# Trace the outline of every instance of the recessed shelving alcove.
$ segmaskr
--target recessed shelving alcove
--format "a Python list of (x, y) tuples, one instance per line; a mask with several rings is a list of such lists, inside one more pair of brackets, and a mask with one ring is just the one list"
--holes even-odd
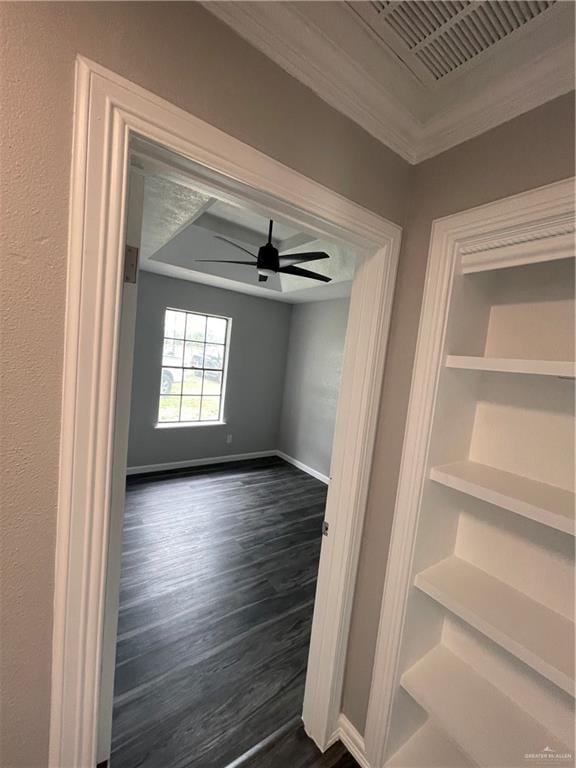
[(434, 228), (380, 628), (373, 686), (380, 676), (383, 692), (371, 698), (366, 738), (368, 745), (376, 743), (374, 734), (383, 733), (375, 764), (398, 768), (472, 766), (503, 768), (527, 765), (526, 755), (552, 751), (572, 765), (574, 708), (574, 466), (575, 288), (572, 183), (564, 182), (437, 222)]

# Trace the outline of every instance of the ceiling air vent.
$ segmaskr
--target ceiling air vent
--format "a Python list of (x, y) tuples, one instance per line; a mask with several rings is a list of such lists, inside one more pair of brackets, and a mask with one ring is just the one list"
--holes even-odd
[(427, 0), (422, 2), (415, 0), (385, 0), (373, 2), (348, 3), (351, 7), (383, 41), (387, 43), (410, 69), (424, 81), (439, 81), (450, 73), (458, 71), (478, 56), (526, 25), (556, 3), (556, 0), (442, 0)]

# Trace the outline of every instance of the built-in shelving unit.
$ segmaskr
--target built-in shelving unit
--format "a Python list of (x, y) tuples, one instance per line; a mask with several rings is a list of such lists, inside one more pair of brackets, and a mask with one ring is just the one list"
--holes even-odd
[(388, 768), (443, 767), (511, 768), (552, 761), (573, 765), (575, 627), (574, 622), (575, 447), (575, 315), (574, 206), (570, 184), (540, 190), (438, 222), (434, 229), (407, 428), (379, 642), (384, 650), (377, 669), (393, 693), (380, 706), (389, 722), (383, 762)]
[(431, 468), (430, 478), (436, 482), (556, 529), (574, 535), (575, 529), (575, 495), (571, 491), (479, 463), (467, 460)]

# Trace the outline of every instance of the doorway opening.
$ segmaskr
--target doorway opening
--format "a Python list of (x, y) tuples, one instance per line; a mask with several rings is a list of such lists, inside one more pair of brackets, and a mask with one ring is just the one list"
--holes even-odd
[[(358, 753), (360, 740), (340, 711), (348, 631), (371, 464), (401, 233), (400, 228), (90, 60), (78, 55), (76, 73), (66, 312), (58, 518), (56, 546), (50, 751), (50, 766), (96, 764), (100, 703), (106, 687), (104, 659), (110, 633), (115, 637), (117, 611), (111, 610), (109, 583), (120, 579), (121, 552), (114, 549), (125, 490), (129, 408), (120, 405), (120, 393), (131, 391), (125, 384), (129, 348), (135, 332), (125, 321), (127, 304), (136, 303), (136, 286), (123, 281), (131, 262), (125, 261), (126, 243), (131, 244), (131, 217), (125, 214), (130, 150), (134, 141), (144, 141), (156, 153), (151, 160), (163, 165), (162, 152), (170, 152), (194, 179), (218, 187), (220, 200), (231, 194), (261, 208), (263, 214), (307, 228), (355, 249), (358, 261), (352, 289), (325, 515), (330, 530), (322, 541), (304, 695), (302, 719), (306, 733), (322, 751), (339, 739)], [(127, 208), (138, 203), (137, 196), (130, 195)]]
[[(122, 467), (127, 466), (126, 496), (119, 491), (110, 536), (110, 564), (120, 556), (120, 569), (109, 569), (107, 634), (104, 645), (98, 760), (110, 759), (112, 768), (197, 766), (219, 768), (237, 763), (247, 752), (253, 761), (259, 745), (269, 748), (272, 734), (293, 734), (293, 758), (312, 750), (298, 731), (302, 711), (321, 544), (328, 527), (324, 518), (350, 298), (357, 258), (352, 248), (234, 197), (181, 171), (181, 159), (136, 139), (132, 144), (129, 167), (127, 245), (141, 254), (136, 298), (124, 303), (121, 326), (130, 330), (120, 364), (123, 389), (117, 392), (118, 429), (125, 433), (129, 406), (128, 456), (117, 456), (115, 483), (120, 486)], [(269, 275), (256, 255), (271, 244), (278, 254)]]

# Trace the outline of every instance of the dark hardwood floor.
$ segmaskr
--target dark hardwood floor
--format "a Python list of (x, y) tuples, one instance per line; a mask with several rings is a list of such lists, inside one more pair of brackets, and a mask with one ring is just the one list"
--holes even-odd
[(252, 755), (247, 755), (245, 760), (241, 760), (228, 768), (358, 768), (357, 763), (341, 744), (337, 743), (322, 755), (313, 743), (306, 735), (303, 728), (298, 722), (271, 738), (269, 744), (264, 745)]
[[(327, 486), (280, 460), (272, 458), (199, 469), (174, 476), (130, 478), (127, 486), (115, 687), (111, 768), (225, 768), (284, 724), (301, 714), (301, 709)], [(355, 763), (324, 762), (329, 759), (340, 760), (345, 752), (321, 755), (300, 729), (293, 728), (245, 765), (301, 768), (312, 766), (347, 768)]]

